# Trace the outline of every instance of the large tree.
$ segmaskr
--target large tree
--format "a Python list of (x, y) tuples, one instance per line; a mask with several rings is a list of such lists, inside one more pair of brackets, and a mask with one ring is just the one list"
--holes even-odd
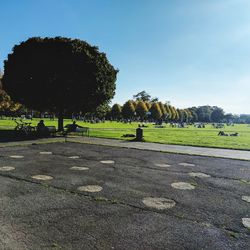
[(164, 118), (165, 119), (167, 115), (167, 112), (165, 107), (163, 103), (162, 102), (158, 102), (158, 104), (160, 108), (162, 114), (162, 118)]
[(193, 122), (197, 122), (198, 120), (198, 116), (196, 112), (197, 112), (197, 108), (196, 107), (192, 107), (190, 108), (189, 109), (189, 110), (192, 116), (191, 121)]
[(112, 107), (111, 111), (111, 115), (113, 119), (120, 119), (122, 115), (122, 107), (118, 104), (114, 104)]
[(136, 115), (140, 118), (141, 121), (143, 121), (147, 114), (148, 110), (146, 105), (144, 101), (139, 101), (136, 106), (135, 111), (136, 111)]
[(169, 105), (167, 104), (165, 104), (166, 115), (168, 120), (171, 120), (172, 118), (172, 113)]
[(207, 106), (200, 106), (197, 108), (197, 112), (196, 112), (198, 116), (198, 120), (201, 122), (210, 122), (211, 120), (211, 115), (212, 111), (213, 111), (211, 106), (205, 105)]
[(133, 98), (137, 101), (149, 102), (151, 98), (151, 97), (146, 91), (142, 91), (140, 92), (135, 95), (133, 95)]
[(105, 54), (98, 51), (97, 47), (89, 45), (87, 42), (76, 39), (71, 39), (62, 37), (48, 38), (33, 37), (18, 45), (14, 46), (12, 53), (8, 55), (8, 59), (4, 63), (4, 67), (3, 86), (12, 99), (25, 105), (26, 107), (41, 111), (50, 111), (58, 113), (58, 124), (59, 130), (63, 130), (63, 113), (76, 112), (80, 111), (84, 113), (88, 112), (92, 112), (95, 108), (111, 99), (114, 96), (116, 76), (118, 72), (109, 62)]
[(174, 120), (178, 121), (179, 119), (179, 114), (174, 106), (170, 106), (171, 114), (171, 120), (176, 121)]
[(111, 108), (109, 104), (108, 103), (104, 103), (104, 104), (99, 105), (95, 110), (94, 112), (89, 112), (84, 115), (87, 117), (103, 119), (107, 117), (110, 113), (111, 112)]
[(215, 106), (214, 105), (213, 110), (211, 114), (211, 121), (214, 122), (221, 122), (224, 117), (225, 114), (223, 109)]
[(3, 75), (1, 69), (0, 70), (0, 88), (2, 88), (2, 77)]
[(2, 89), (2, 85), (1, 80), (2, 82), (2, 78), (1, 69), (0, 72), (0, 115), (5, 114), (5, 115), (9, 113), (10, 112), (14, 112), (20, 109), (21, 107), (22, 106), (18, 103), (13, 102), (8, 94)]
[(151, 116), (154, 120), (159, 120), (162, 116), (162, 112), (158, 103), (153, 103), (152, 107), (150, 108)]
[(122, 110), (122, 114), (124, 118), (132, 119), (134, 117), (135, 113), (135, 108), (133, 102), (130, 100), (128, 101), (123, 105)]

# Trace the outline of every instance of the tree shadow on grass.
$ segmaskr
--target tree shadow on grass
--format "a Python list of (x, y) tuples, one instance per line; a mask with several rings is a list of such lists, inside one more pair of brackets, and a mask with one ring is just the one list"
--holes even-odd
[(34, 140), (42, 138), (43, 137), (38, 136), (36, 132), (30, 132), (28, 135), (22, 132), (14, 130), (0, 130), (0, 142), (10, 142), (21, 141), (30, 140)]

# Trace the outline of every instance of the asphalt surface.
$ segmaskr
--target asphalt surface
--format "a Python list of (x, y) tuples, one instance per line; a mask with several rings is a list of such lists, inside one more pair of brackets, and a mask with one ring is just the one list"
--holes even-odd
[(146, 142), (139, 142), (135, 141), (111, 139), (105, 138), (88, 137), (80, 136), (74, 137), (70, 136), (67, 140), (73, 142), (87, 143), (92, 144), (108, 146), (112, 146), (126, 148), (131, 148), (144, 150), (148, 150), (162, 152), (177, 153), (193, 155), (204, 156), (209, 156), (223, 158), (243, 160), (247, 160), (250, 161), (250, 148), (247, 150), (228, 149), (222, 148), (214, 148), (194, 146), (182, 145), (175, 145), (158, 143)]
[[(0, 249), (137, 249), (250, 249), (250, 230), (243, 225), (242, 218), (250, 218), (250, 203), (242, 200), (242, 196), (250, 196), (250, 161), (244, 161), (197, 156), (183, 155), (131, 149), (117, 148), (68, 142), (64, 143), (37, 144), (24, 146), (0, 148), (0, 167), (15, 167), (13, 171), (0, 171)], [(176, 206), (166, 209), (160, 209), (147, 206), (143, 201), (147, 197), (172, 199)], [(96, 185), (103, 189), (99, 192), (94, 193), (78, 191), (79, 186)], [(191, 184), (194, 189), (190, 190), (175, 189), (170, 185), (177, 182), (185, 182)], [(33, 175), (47, 175), (54, 178), (47, 181), (32, 179)], [(208, 174), (210, 177), (205, 178), (189, 176), (191, 172)], [(80, 167), (88, 167), (85, 171), (71, 170), (73, 166)], [(108, 164), (100, 163), (104, 160), (115, 161)], [(157, 164), (168, 164), (168, 167), (157, 166)], [(23, 158), (13, 158), (9, 156), (23, 156)], [(50, 152), (53, 154), (40, 154), (40, 152)], [(78, 159), (68, 158), (77, 155)]]
[(4, 142), (0, 142), (0, 148), (3, 147), (26, 145), (26, 146), (34, 143), (39, 144), (45, 143), (60, 142), (75, 142), (87, 144), (99, 145), (116, 147), (146, 150), (169, 153), (174, 153), (191, 155), (200, 156), (208, 156), (221, 158), (242, 160), (246, 160), (250, 161), (250, 149), (248, 150), (227, 149), (223, 148), (214, 148), (193, 146), (183, 145), (175, 145), (158, 143), (146, 142), (142, 142), (127, 140), (123, 140), (103, 138), (92, 137), (80, 136), (70, 136), (66, 138), (62, 137), (40, 138), (23, 140), (17, 141), (16, 139), (12, 141)]

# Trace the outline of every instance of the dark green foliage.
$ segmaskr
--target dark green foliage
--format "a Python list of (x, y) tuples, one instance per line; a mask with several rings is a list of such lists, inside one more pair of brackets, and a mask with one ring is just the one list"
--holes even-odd
[(212, 111), (211, 107), (207, 105), (208, 106), (201, 106), (197, 108), (197, 112), (196, 112), (198, 116), (198, 120), (201, 122), (210, 122), (211, 120), (211, 115)]
[(183, 119), (181, 110), (177, 108), (176, 111), (177, 115), (176, 120), (178, 121), (182, 121), (182, 119)]
[(1, 70), (0, 71), (0, 89), (2, 89), (2, 75), (3, 77)]
[(198, 116), (196, 112), (197, 112), (197, 108), (195, 107), (191, 107), (193, 108), (189, 108), (190, 114), (191, 112), (192, 117), (190, 121), (193, 122), (198, 122)]
[(122, 114), (122, 109), (120, 105), (118, 104), (114, 104), (111, 110), (111, 117), (114, 119), (120, 119)]
[(181, 120), (183, 122), (187, 122), (188, 116), (188, 115), (185, 109), (182, 109), (180, 110), (182, 115)]
[(187, 120), (185, 121), (189, 122), (192, 121), (192, 114), (190, 110), (189, 109), (185, 109), (186, 114), (187, 116)]
[(222, 109), (218, 107), (213, 107), (213, 110), (211, 114), (211, 121), (214, 122), (221, 122), (224, 117), (224, 113), (223, 109)]
[(165, 119), (167, 114), (166, 108), (165, 107), (163, 103), (162, 102), (158, 102), (158, 104), (160, 108), (162, 114), (162, 118)]
[(111, 108), (108, 103), (104, 103), (104, 104), (99, 105), (94, 112), (91, 113), (92, 116), (95, 117), (102, 119), (106, 117), (111, 111)]
[(1, 115), (4, 114), (6, 115), (10, 113), (10, 112), (14, 112), (20, 109), (21, 107), (22, 106), (18, 103), (13, 102), (10, 97), (2, 88), (2, 82), (1, 84), (2, 77), (1, 70), (0, 73), (0, 111)]
[(158, 120), (162, 117), (162, 113), (160, 107), (158, 103), (153, 103), (152, 107), (150, 108), (151, 116), (154, 120)]
[(152, 104), (151, 102), (145, 102), (146, 106), (148, 110), (151, 108)]
[(179, 118), (179, 113), (177, 111), (175, 107), (171, 106), (170, 107), (172, 115), (172, 120), (174, 121), (178, 121), (180, 117)]
[(133, 98), (137, 101), (149, 102), (151, 98), (151, 97), (146, 91), (142, 91), (133, 96)]
[(5, 61), (4, 68), (3, 87), (11, 97), (15, 101), (25, 104), (28, 108), (43, 111), (47, 110), (60, 113), (81, 111), (85, 113), (95, 110), (95, 108), (109, 100), (114, 96), (116, 76), (118, 71), (110, 64), (104, 53), (100, 53), (97, 47), (89, 45), (87, 42), (76, 39), (72, 39), (60, 37), (52, 38), (44, 38), (34, 37), (13, 47), (13, 53), (8, 55), (8, 60)]
[(149, 102), (147, 103), (152, 102), (150, 103), (158, 102), (159, 98), (157, 97), (151, 98), (151, 94), (150, 96), (146, 91), (142, 91), (140, 92), (135, 95), (133, 95), (133, 97), (138, 103), (138, 101)]
[(135, 108), (133, 102), (130, 100), (128, 101), (123, 105), (122, 110), (122, 114), (124, 118), (130, 119), (134, 117), (135, 113)]
[(196, 109), (195, 111), (198, 116), (198, 121), (203, 122), (220, 122), (222, 121), (224, 117), (224, 113), (223, 109), (220, 108), (216, 106), (211, 106), (207, 105), (205, 106), (201, 106), (197, 108), (195, 108)]
[(142, 121), (146, 116), (146, 114), (148, 111), (147, 107), (144, 101), (139, 101), (136, 106), (135, 110), (136, 112), (136, 116), (140, 118)]
[(172, 118), (172, 113), (169, 105), (167, 104), (165, 104), (166, 114), (168, 120), (171, 120)]
[(150, 102), (154, 103), (159, 101), (159, 98), (157, 97), (155, 97), (151, 99)]
[(240, 115), (240, 117), (234, 117), (236, 121), (238, 121), (240, 123), (245, 123), (250, 124), (250, 114), (244, 114)]

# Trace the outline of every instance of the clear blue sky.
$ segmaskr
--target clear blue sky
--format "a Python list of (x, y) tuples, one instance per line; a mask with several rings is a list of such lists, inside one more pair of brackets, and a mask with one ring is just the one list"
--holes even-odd
[(117, 102), (121, 104), (140, 91), (145, 90), (154, 97), (159, 97), (161, 101), (170, 101), (172, 105), (181, 108), (208, 104), (220, 106), (228, 112), (237, 113), (250, 113), (250, 0), (244, 0), (5, 0), (0, 0), (1, 17), (0, 48), (0, 68), (3, 68), (3, 61), (14, 45), (32, 36), (65, 36), (75, 38), (79, 38), (99, 47), (101, 51), (106, 53), (111, 63), (120, 70), (117, 82), (117, 91), (113, 103)]

